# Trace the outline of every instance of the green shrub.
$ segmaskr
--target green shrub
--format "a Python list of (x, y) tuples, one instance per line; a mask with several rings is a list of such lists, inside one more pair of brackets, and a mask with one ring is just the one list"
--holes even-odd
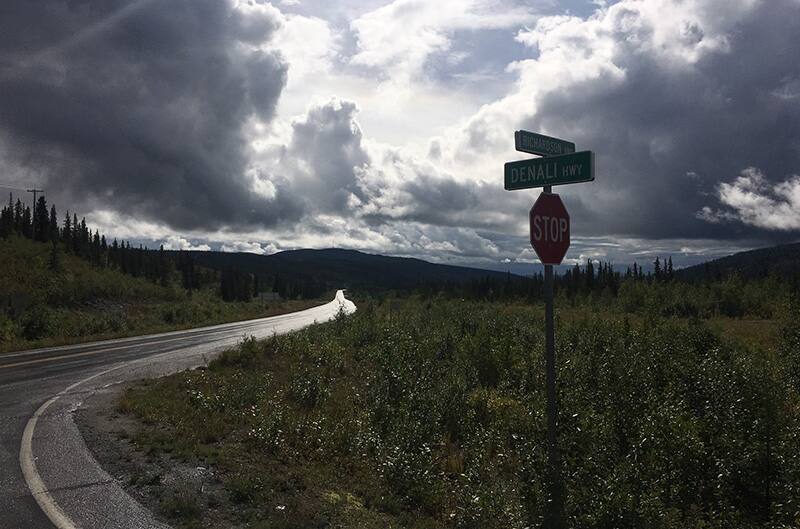
[(52, 311), (43, 305), (37, 305), (27, 311), (22, 318), (22, 336), (28, 340), (36, 340), (53, 334), (57, 331), (54, 322), (54, 316)]
[(16, 327), (11, 319), (4, 315), (0, 314), (0, 344), (9, 343), (14, 342), (16, 335)]
[[(545, 463), (544, 390), (542, 316), (537, 309), (433, 300), (389, 312), (380, 306), (362, 305), (354, 316), (261, 343), (251, 340), (222, 355), (207, 371), (189, 372), (154, 384), (138, 393), (142, 416), (155, 417), (159, 428), (176, 428), (178, 441), (189, 448), (208, 442), (201, 433), (212, 426), (221, 450), (238, 454), (228, 468), (229, 479), (243, 479), (260, 467), (356, 494), (368, 512), (419, 526), (472, 528), (521, 528), (541, 525)], [(800, 480), (800, 332), (787, 330), (781, 354), (746, 349), (720, 339), (703, 325), (664, 320), (659, 313), (679, 308), (679, 299), (664, 298), (641, 323), (592, 316), (559, 321), (557, 337), (560, 403), (559, 439), (567, 490), (568, 526), (578, 528), (786, 527), (796, 525), (800, 510), (795, 504)], [(252, 498), (248, 489), (235, 493), (246, 503), (271, 501), (267, 485)], [(636, 290), (623, 295), (639, 300)]]

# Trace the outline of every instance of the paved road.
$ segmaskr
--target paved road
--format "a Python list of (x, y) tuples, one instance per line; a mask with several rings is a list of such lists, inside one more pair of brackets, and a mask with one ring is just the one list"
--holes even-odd
[(72, 414), (92, 391), (123, 381), (158, 376), (206, 363), (213, 355), (251, 335), (262, 338), (332, 319), (341, 309), (350, 314), (356, 308), (340, 291), (330, 303), (300, 312), (267, 318), (155, 335), (14, 353), (0, 353), (0, 529), (72, 529), (149, 528), (162, 527), (137, 503), (123, 492), (113, 479), (100, 468), (88, 452), (72, 419)]

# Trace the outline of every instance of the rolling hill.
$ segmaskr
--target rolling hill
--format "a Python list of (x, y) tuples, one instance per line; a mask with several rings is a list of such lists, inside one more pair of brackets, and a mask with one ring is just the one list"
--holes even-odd
[(242, 272), (257, 275), (261, 281), (271, 282), (278, 276), (289, 280), (294, 279), (314, 282), (326, 288), (344, 287), (372, 291), (376, 290), (413, 288), (432, 282), (464, 282), (487, 277), (505, 277), (507, 273), (465, 267), (437, 264), (413, 258), (389, 257), (342, 249), (303, 249), (280, 252), (269, 256), (247, 253), (192, 252), (195, 263), (200, 266), (218, 270), (232, 268)]
[(181, 287), (179, 274), (175, 273), (166, 287), (143, 277), (134, 277), (119, 270), (95, 265), (73, 254), (66, 253), (60, 245), (55, 253), (53, 245), (14, 236), (0, 239), (0, 351), (11, 351), (35, 347), (144, 334), (255, 318), (303, 309), (317, 302), (309, 300), (286, 300), (263, 303), (256, 301), (225, 303), (218, 297), (216, 283), (190, 293)]
[(800, 243), (789, 244), (751, 250), (742, 252), (676, 271), (676, 276), (681, 279), (693, 281), (723, 278), (735, 273), (745, 279), (757, 279), (771, 276), (787, 280), (800, 277)]

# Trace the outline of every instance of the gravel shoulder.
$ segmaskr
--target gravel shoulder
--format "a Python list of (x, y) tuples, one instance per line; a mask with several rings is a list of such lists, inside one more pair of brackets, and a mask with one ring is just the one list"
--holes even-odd
[(237, 527), (230, 515), (231, 506), (227, 494), (213, 470), (201, 464), (165, 452), (152, 445), (146, 448), (137, 445), (135, 441), (148, 427), (129, 415), (121, 413), (118, 409), (118, 401), (123, 392), (137, 381), (105, 387), (87, 398), (76, 412), (74, 418), (87, 446), (98, 462), (123, 488), (128, 494), (153, 513), (158, 520), (177, 528)]

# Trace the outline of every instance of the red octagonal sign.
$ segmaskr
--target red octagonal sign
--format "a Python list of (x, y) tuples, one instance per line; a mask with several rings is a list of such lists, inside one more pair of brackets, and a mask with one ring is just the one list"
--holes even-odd
[(529, 214), (530, 224), (530, 237), (531, 243), (538, 257), (543, 264), (557, 265), (561, 263), (570, 245), (570, 222), (569, 215), (558, 194), (546, 193), (541, 193), (531, 209)]

